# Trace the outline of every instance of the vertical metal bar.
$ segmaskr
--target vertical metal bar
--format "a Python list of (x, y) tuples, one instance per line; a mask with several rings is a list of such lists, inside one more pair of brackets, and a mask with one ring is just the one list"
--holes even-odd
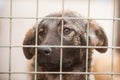
[[(114, 53), (115, 49), (113, 47), (112, 50), (111, 55), (112, 53), (111, 58), (111, 72), (115, 71), (113, 70), (114, 68)], [(114, 33), (115, 29), (114, 31), (115, 27), (114, 29), (115, 25), (115, 20), (113, 20), (112, 33), (112, 40), (111, 38), (112, 42), (112, 47), (114, 44), (114, 40), (113, 35), (114, 37)], [(113, 5), (113, 18), (115, 18), (115, 7), (116, 9), (115, 5), (116, 1), (115, 3), (116, 0), (114, 0)], [(113, 75), (115, 74), (111, 74), (111, 80), (113, 80)]]
[[(87, 23), (88, 21), (87, 28), (87, 35), (86, 33), (87, 37), (87, 46), (86, 44), (87, 48), (89, 45), (89, 34), (88, 36), (89, 32), (89, 23), (90, 11), (90, 0), (88, 0), (88, 13), (87, 18), (88, 16)], [(89, 53), (88, 55), (89, 51), (88, 53), (88, 48), (86, 50), (86, 74), (88, 71), (88, 65), (91, 65), (89, 64), (88, 63), (88, 59)], [(86, 75), (86, 80), (88, 80), (88, 75)]]
[(10, 26), (9, 39), (9, 46), (10, 44), (9, 49), (9, 80), (11, 80), (11, 46), (12, 42), (11, 44), (12, 40), (12, 0), (10, 0)]
[[(60, 72), (62, 72), (62, 65), (63, 59), (62, 61), (63, 57), (63, 48), (60, 48)], [(62, 33), (63, 29), (61, 29), (61, 33), (62, 31), (61, 36), (61, 41), (63, 37), (62, 35), (64, 34), (62, 34), (63, 32)], [(60, 74), (60, 80), (62, 80), (62, 74)], [(63, 19), (62, 22), (61, 21), (62, 24), (62, 28), (63, 26)], [(60, 42), (62, 43), (62, 41)], [(62, 46), (62, 44), (60, 45)]]
[[(37, 80), (37, 72), (36, 74), (37, 70), (37, 54), (38, 56), (37, 52), (37, 48), (38, 44), (37, 45), (38, 41), (38, 35), (37, 37), (38, 33), (38, 26), (35, 27), (36, 30), (35, 39), (35, 47), (36, 45), (35, 52), (35, 71), (34, 69), (35, 73), (34, 76), (35, 74), (34, 79), (35, 80)], [(36, 0), (36, 24), (38, 25), (38, 8), (39, 0)]]
[[(61, 24), (62, 22), (61, 31), (61, 46), (63, 46), (63, 27), (64, 23), (63, 18), (64, 20), (63, 16), (64, 18), (64, 0), (62, 0), (62, 19)], [(63, 56), (63, 48), (60, 48), (60, 72), (62, 72), (62, 68)], [(62, 80), (62, 74), (60, 74), (60, 80)]]

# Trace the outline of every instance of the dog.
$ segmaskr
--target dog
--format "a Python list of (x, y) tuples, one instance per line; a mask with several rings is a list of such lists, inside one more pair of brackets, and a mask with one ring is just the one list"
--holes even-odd
[[(37, 38), (37, 45), (40, 46), (44, 45), (49, 46), (47, 45), (56, 46), (60, 46), (61, 44), (61, 39), (63, 42), (63, 46), (104, 46), (108, 46), (108, 40), (106, 35), (105, 32), (101, 26), (94, 21), (92, 20), (86, 21), (88, 20), (78, 19), (69, 19), (65, 18), (61, 19), (56, 19), (52, 18), (54, 19), (45, 19), (41, 20), (39, 24), (36, 26), (32, 28), (27, 32), (23, 41), (23, 45), (35, 45)], [(91, 69), (92, 54), (94, 50), (96, 50), (101, 53), (105, 53), (107, 50), (107, 48), (84, 48), (86, 47), (80, 48), (82, 47), (74, 48), (70, 47), (68, 48), (66, 47), (61, 49), (60, 47), (37, 47), (37, 68), (38, 72), (60, 72), (61, 50), (62, 52), (62, 72), (86, 72), (87, 67), (89, 73)], [(26, 58), (30, 60), (32, 60), (30, 64), (30, 71), (34, 71), (35, 59), (35, 47), (23, 47), (23, 51)], [(86, 75), (84, 74), (62, 74), (62, 80), (86, 80)], [(59, 73), (57, 74), (37, 74), (37, 80), (60, 80), (60, 78)], [(72, 11), (65, 11), (64, 13), (64, 17), (73, 18), (82, 18), (82, 17), (79, 13)], [(58, 12), (59, 13), (52, 13), (46, 16), (47, 17), (62, 17), (62, 13)], [(89, 74), (87, 74), (87, 80), (89, 80)], [(88, 59), (86, 59), (87, 55), (87, 51), (88, 53)], [(88, 64), (86, 67), (86, 63), (88, 60)], [(63, 32), (63, 38), (61, 35)], [(32, 77), (33, 79), (34, 75), (34, 73)], [(38, 33), (36, 36), (36, 32)], [(63, 25), (63, 29), (62, 27)]]

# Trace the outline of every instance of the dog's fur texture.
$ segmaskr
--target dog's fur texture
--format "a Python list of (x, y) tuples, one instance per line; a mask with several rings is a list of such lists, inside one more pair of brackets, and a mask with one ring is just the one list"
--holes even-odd
[[(23, 44), (24, 45), (35, 45), (36, 37), (35, 38), (36, 32), (36, 28), (38, 28), (37, 41), (37, 45), (57, 45), (61, 45), (61, 30), (63, 30), (63, 40), (63, 45), (72, 46), (87, 46), (87, 40), (89, 46), (106, 46), (108, 45), (108, 41), (105, 33), (103, 29), (95, 22), (91, 20), (92, 21), (87, 22), (86, 20), (80, 19), (43, 19), (39, 24), (28, 31), (24, 39)], [(88, 71), (90, 71), (91, 67), (92, 54), (94, 49), (93, 48), (85, 49), (87, 48), (63, 48), (62, 51), (63, 55), (62, 56), (62, 71), (65, 72), (86, 72), (86, 55), (88, 49)], [(58, 72), (60, 71), (60, 48), (56, 48), (52, 47), (53, 48), (47, 47), (38, 47), (37, 50), (37, 62), (38, 72), (43, 72), (47, 71)], [(35, 48), (33, 47), (23, 47), (23, 50), (25, 55), (27, 59), (31, 59), (32, 60), (31, 67), (31, 71), (33, 70), (34, 72)], [(85, 78), (85, 74), (62, 74), (62, 80), (86, 80)], [(37, 80), (58, 80), (60, 79), (59, 74), (38, 74), (37, 76)], [(82, 18), (80, 14), (72, 11), (67, 11), (64, 13), (64, 17), (77, 17)], [(54, 13), (47, 16), (48, 17), (62, 17), (62, 14), (60, 13)], [(96, 50), (102, 53), (106, 52), (107, 49), (105, 48), (95, 48), (95, 50)], [(89, 24), (89, 30), (87, 31), (88, 27)], [(63, 29), (62, 28), (62, 22), (63, 24)], [(88, 35), (87, 33), (89, 31)], [(88, 36), (88, 40), (87, 39)], [(87, 80), (89, 80), (88, 78)]]

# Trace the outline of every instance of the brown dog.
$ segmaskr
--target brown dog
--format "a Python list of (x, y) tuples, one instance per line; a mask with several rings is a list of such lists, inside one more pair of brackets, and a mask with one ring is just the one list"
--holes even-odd
[[(103, 29), (97, 24), (93, 21), (90, 21), (89, 24), (89, 32), (87, 35), (87, 28), (88, 22), (82, 19), (67, 19), (67, 18), (63, 20), (63, 45), (72, 46), (87, 46), (87, 41), (89, 46), (106, 46), (108, 45), (108, 41)], [(28, 31), (23, 42), (23, 45), (35, 45), (36, 37), (35, 38), (36, 30), (35, 28), (38, 27), (38, 34), (37, 36), (38, 42), (37, 44), (42, 46), (43, 45), (55, 45), (59, 46), (61, 43), (61, 36), (62, 24), (62, 20), (60, 19), (43, 19), (39, 24), (38, 26), (34, 27)], [(92, 58), (93, 48), (88, 48), (90, 49), (84, 48), (63, 48), (62, 53), (63, 53), (62, 60), (62, 71), (65, 72), (86, 72), (86, 55), (88, 49), (88, 71), (90, 71), (91, 67), (91, 62)], [(51, 72), (56, 71), (54, 72), (59, 72), (60, 70), (60, 48), (52, 47), (39, 47), (37, 50), (37, 59), (38, 71), (41, 72), (47, 71)], [(25, 55), (27, 59), (32, 59), (31, 67), (32, 67), (34, 71), (34, 62), (35, 48), (33, 47), (23, 47), (23, 50)], [(85, 78), (85, 74), (62, 74), (62, 80), (86, 80)], [(37, 79), (38, 80), (58, 80), (60, 79), (59, 74), (38, 74)], [(64, 13), (64, 17), (76, 17), (83, 18), (78, 13), (70, 11)], [(48, 17), (62, 17), (62, 14), (60, 13), (54, 13), (47, 16)], [(102, 53), (103, 53), (108, 49), (104, 48), (94, 48), (98, 51)], [(88, 40), (87, 40), (87, 36), (88, 36)]]

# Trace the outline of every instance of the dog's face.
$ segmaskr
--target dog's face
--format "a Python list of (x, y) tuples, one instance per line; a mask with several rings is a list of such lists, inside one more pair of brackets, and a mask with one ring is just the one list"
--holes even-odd
[[(61, 42), (61, 36), (62, 24), (62, 20), (49, 19), (48, 21), (48, 19), (46, 20), (41, 21), (41, 22), (38, 27), (38, 45), (53, 45), (53, 46), (55, 45), (60, 46)], [(48, 69), (49, 67), (49, 70), (55, 70), (59, 71), (60, 70), (59, 66), (60, 68), (60, 48), (55, 48), (46, 47), (42, 48), (38, 48), (38, 65), (44, 66), (43, 67)], [(75, 23), (70, 20), (64, 20), (63, 23), (64, 23), (63, 26), (63, 45), (86, 45), (86, 41), (84, 36), (81, 36), (86, 34), (85, 31), (85, 26), (81, 27), (80, 32), (79, 30), (79, 34), (75, 29), (77, 27), (73, 27), (77, 25)], [(72, 66), (76, 66), (74, 65), (80, 64), (80, 49), (78, 48), (64, 48), (62, 52), (63, 52), (63, 61), (62, 59), (63, 68), (64, 72), (66, 70), (72, 69), (71, 65)], [(82, 52), (81, 54), (83, 54)]]
[[(86, 46), (89, 40), (88, 45), (93, 46), (106, 46), (108, 45), (107, 40), (107, 38), (102, 28), (100, 27), (96, 24), (91, 21), (89, 25), (89, 32), (87, 35), (87, 25), (88, 25), (87, 21), (79, 19), (66, 19), (62, 20), (58, 19), (43, 19), (37, 27), (38, 27), (38, 37), (37, 35), (38, 41), (38, 45), (45, 45), (60, 46), (61, 44), (61, 37), (64, 45), (69, 46)], [(39, 47), (37, 53), (37, 61), (38, 65), (42, 67), (44, 70), (53, 71), (59, 71), (60, 69), (60, 61), (61, 51), (62, 51), (62, 67), (63, 71), (69, 71), (74, 69), (74, 67), (79, 66), (83, 66), (85, 64), (86, 60), (86, 48), (63, 48), (62, 50), (60, 48), (52, 47)], [(31, 28), (26, 35), (26, 36), (23, 43), (25, 45), (34, 45), (36, 37), (35, 38), (36, 31), (35, 26), (32, 30)], [(24, 46), (23, 50), (26, 57), (26, 58), (31, 59), (35, 54), (35, 48), (25, 48)], [(65, 15), (65, 17), (81, 17), (75, 14), (77, 13), (70, 12), (66, 12)], [(59, 14), (51, 14), (46, 17), (60, 17), (63, 15)], [(97, 51), (101, 52), (105, 52), (107, 50), (104, 48), (96, 48)], [(93, 54), (90, 52), (89, 50), (89, 54)], [(63, 37), (61, 34), (62, 31), (63, 35)], [(87, 37), (88, 35), (88, 39), (87, 41)], [(93, 49), (88, 49), (91, 50)], [(63, 25), (63, 29), (62, 27)]]

